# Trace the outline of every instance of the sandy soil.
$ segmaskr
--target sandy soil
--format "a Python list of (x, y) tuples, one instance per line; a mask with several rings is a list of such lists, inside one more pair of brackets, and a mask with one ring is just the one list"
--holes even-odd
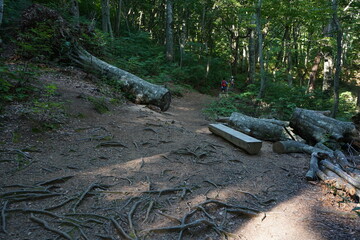
[[(6, 115), (1, 116), (0, 153), (1, 240), (51, 239), (179, 239), (180, 233), (183, 239), (239, 239), (258, 240), (263, 239), (290, 240), (315, 239), (319, 240), (336, 239), (360, 239), (360, 219), (351, 209), (358, 205), (332, 194), (329, 189), (319, 183), (309, 183), (303, 179), (308, 167), (309, 156), (304, 154), (287, 154), (281, 155), (274, 153), (270, 142), (264, 142), (260, 154), (251, 156), (220, 138), (210, 133), (207, 127), (209, 122), (200, 111), (213, 98), (189, 91), (183, 98), (175, 98), (168, 112), (160, 113), (143, 106), (128, 103), (112, 105), (109, 113), (100, 114), (95, 111), (92, 104), (82, 96), (102, 97), (97, 85), (86, 80), (87, 75), (77, 71), (46, 73), (39, 78), (45, 82), (55, 82), (58, 86), (58, 101), (66, 101), (68, 121), (54, 131), (36, 133), (30, 130), (34, 125), (20, 114)], [(149, 229), (182, 225), (186, 227), (182, 234), (180, 229), (151, 231)], [(215, 198), (219, 203), (202, 203)], [(238, 211), (246, 209), (247, 213)]]

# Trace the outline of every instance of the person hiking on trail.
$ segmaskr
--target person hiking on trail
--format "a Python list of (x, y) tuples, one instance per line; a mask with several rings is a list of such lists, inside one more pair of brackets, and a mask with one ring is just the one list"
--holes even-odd
[(231, 89), (233, 89), (235, 84), (234, 81), (234, 76), (231, 76), (230, 83)]
[(224, 78), (221, 83), (221, 91), (222, 93), (226, 93), (227, 91), (228, 84), (226, 80)]

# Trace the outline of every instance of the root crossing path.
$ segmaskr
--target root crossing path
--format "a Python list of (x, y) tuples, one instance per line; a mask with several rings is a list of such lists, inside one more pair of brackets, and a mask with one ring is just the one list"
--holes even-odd
[[(360, 239), (359, 219), (352, 210), (354, 204), (334, 196), (329, 189), (317, 183), (309, 184), (304, 178), (308, 165), (308, 154), (274, 154), (271, 142), (265, 142), (259, 154), (251, 156), (208, 131), (209, 122), (202, 113), (202, 109), (213, 98), (197, 93), (187, 93), (181, 98), (175, 98), (167, 112), (156, 112), (144, 106), (130, 103), (112, 106), (109, 112), (102, 114), (96, 112), (86, 96), (99, 97), (93, 86), (86, 82), (74, 81), (74, 75), (56, 74), (59, 94), (58, 100), (66, 102), (66, 110), (70, 119), (59, 128), (44, 132), (31, 131), (34, 127), (31, 122), (16, 117), (3, 121), (1, 137), (0, 180), (1, 220), (0, 239), (167, 239), (246, 239), (251, 240)], [(54, 73), (47, 73), (46, 82), (55, 79)]]

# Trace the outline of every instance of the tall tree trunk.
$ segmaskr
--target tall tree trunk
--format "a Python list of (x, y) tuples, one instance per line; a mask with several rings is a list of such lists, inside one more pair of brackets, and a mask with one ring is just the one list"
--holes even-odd
[(110, 37), (113, 38), (113, 34), (111, 25), (110, 16), (110, 9), (109, 0), (103, 0), (101, 1), (102, 13), (102, 28), (103, 32), (108, 33), (109, 33)]
[(169, 62), (172, 62), (174, 59), (173, 37), (173, 0), (167, 0), (166, 3), (166, 57)]
[[(250, 33), (249, 40), (249, 83), (251, 84), (255, 82), (255, 69), (256, 65), (255, 40), (255, 27), (254, 29), (253, 27), (249, 29)], [(256, 17), (257, 16), (253, 15), (251, 23), (253, 25), (255, 25), (255, 21)]]
[(337, 2), (336, 0), (332, 0), (333, 16), (333, 22), (335, 27), (336, 33), (336, 40), (337, 50), (336, 63), (335, 67), (336, 67), (334, 79), (334, 102), (332, 114), (332, 117), (335, 118), (338, 111), (339, 101), (339, 88), (340, 76), (341, 68), (342, 48), (342, 32), (339, 20), (337, 14), (338, 7), (337, 6)]
[(308, 83), (308, 87), (307, 92), (313, 92), (315, 89), (315, 83), (316, 77), (319, 67), (322, 56), (322, 54), (320, 51), (316, 56), (314, 60), (314, 61), (310, 74)]
[(72, 15), (73, 19), (74, 26), (77, 28), (79, 28), (79, 19), (80, 15), (79, 10), (79, 5), (78, 0), (71, 0), (71, 5), (70, 14)]
[(262, 98), (264, 96), (265, 90), (265, 84), (266, 84), (264, 68), (264, 58), (262, 48), (263, 50), (263, 36), (261, 26), (261, 10), (262, 0), (258, 0), (258, 4), (256, 10), (256, 21), (258, 37), (258, 43), (259, 53), (260, 71), (260, 75), (261, 83), (260, 90), (258, 96), (258, 98)]
[[(4, 1), (2, 0), (0, 0), (0, 26), (1, 28), (3, 16), (4, 6)], [(2, 44), (2, 40), (0, 35), (0, 47)]]
[(115, 35), (120, 35), (120, 27), (121, 23), (122, 7), (122, 0), (119, 0), (118, 3), (116, 16), (115, 29)]

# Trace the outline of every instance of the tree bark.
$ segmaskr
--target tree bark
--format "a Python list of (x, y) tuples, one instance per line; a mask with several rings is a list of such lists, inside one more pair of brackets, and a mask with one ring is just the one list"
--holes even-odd
[(321, 165), (334, 172), (342, 178), (347, 182), (356, 187), (356, 188), (360, 188), (360, 181), (357, 180), (352, 177), (340, 168), (337, 166), (336, 166), (329, 161), (327, 160), (322, 160), (320, 163)]
[(285, 153), (304, 153), (311, 154), (314, 152), (318, 152), (325, 153), (331, 156), (333, 155), (332, 151), (328, 151), (320, 148), (315, 147), (299, 142), (291, 140), (286, 140), (288, 141), (279, 141), (274, 143), (273, 146), (273, 151), (280, 154)]
[(3, 15), (4, 7), (4, 1), (2, 0), (0, 0), (0, 27), (2, 24)]
[(258, 98), (262, 98), (264, 96), (265, 92), (265, 83), (266, 85), (264, 66), (264, 58), (262, 48), (263, 50), (263, 36), (261, 26), (261, 12), (262, 0), (258, 0), (258, 4), (256, 8), (256, 21), (258, 37), (259, 56), (260, 70), (260, 77), (261, 81), (260, 90), (258, 96)]
[[(255, 30), (253, 27), (249, 29), (250, 33), (249, 40), (249, 83), (252, 84), (255, 82), (255, 69), (256, 65), (255, 50)], [(255, 24), (255, 15), (253, 15), (251, 22), (253, 24)]]
[(337, 189), (342, 190), (346, 192), (350, 195), (352, 196), (356, 194), (356, 188), (347, 182), (342, 178), (334, 172), (326, 168), (324, 168), (322, 172), (328, 177), (324, 179), (322, 178), (321, 178), (325, 183), (329, 184)]
[(113, 33), (110, 18), (110, 9), (109, 0), (101, 0), (102, 18), (102, 28), (103, 32), (109, 33), (110, 37), (113, 38)]
[(169, 62), (171, 62), (174, 60), (174, 56), (173, 37), (173, 0), (167, 0), (166, 3), (166, 57)]
[(306, 180), (310, 181), (314, 181), (317, 180), (317, 172), (319, 169), (319, 164), (318, 166), (319, 160), (319, 159), (317, 155), (317, 152), (315, 152), (311, 154), (310, 164), (309, 169), (305, 176)]
[(314, 60), (313, 66), (312, 66), (310, 74), (308, 83), (308, 87), (307, 92), (313, 92), (315, 89), (315, 82), (316, 78), (320, 63), (322, 57), (322, 53), (320, 51), (316, 56)]
[(116, 67), (105, 62), (93, 56), (84, 49), (79, 48), (74, 51), (71, 57), (73, 61), (85, 68), (89, 68), (102, 76), (115, 81), (121, 86), (122, 90), (131, 94), (135, 103), (142, 104), (152, 104), (159, 107), (162, 111), (166, 111), (169, 107), (171, 102), (171, 95), (168, 89), (161, 86), (149, 83), (138, 77), (134, 75)]
[(121, 17), (122, 13), (122, 0), (118, 0), (117, 12), (116, 14), (115, 31), (115, 35), (119, 36), (120, 34)]
[(342, 32), (337, 14), (338, 7), (337, 6), (337, 2), (336, 0), (332, 0), (333, 16), (333, 21), (336, 33), (336, 49), (337, 47), (336, 63), (335, 67), (336, 67), (334, 79), (334, 89), (333, 87), (334, 95), (334, 102), (333, 106), (332, 117), (335, 118), (338, 111), (339, 101), (339, 87), (341, 68), (342, 48)]
[(279, 141), (291, 139), (290, 135), (289, 135), (285, 129), (288, 125), (288, 123), (282, 121), (271, 119), (260, 119), (251, 117), (240, 113), (235, 112), (231, 114), (228, 122), (241, 132), (262, 140), (273, 141)]
[(324, 115), (320, 112), (298, 108), (297, 107), (294, 111), (290, 121), (290, 126), (295, 130), (293, 131), (310, 143), (325, 142), (330, 139), (334, 139), (339, 142), (340, 141), (344, 141), (350, 138), (350, 139), (357, 136), (357, 132), (354, 124), (350, 122), (344, 122), (328, 117)]

